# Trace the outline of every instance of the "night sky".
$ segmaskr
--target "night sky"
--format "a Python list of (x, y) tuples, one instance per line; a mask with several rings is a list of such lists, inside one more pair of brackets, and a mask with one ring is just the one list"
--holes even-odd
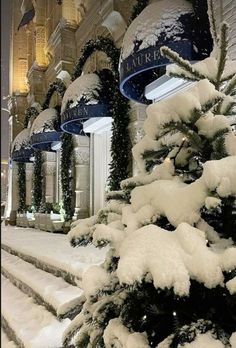
[[(2, 0), (1, 3), (1, 108), (7, 108), (7, 101), (3, 101), (3, 96), (7, 96), (9, 93), (9, 64), (10, 42), (10, 10), (11, 0)], [(5, 111), (1, 110), (1, 159), (4, 160), (9, 157), (9, 127), (8, 123), (9, 113)]]

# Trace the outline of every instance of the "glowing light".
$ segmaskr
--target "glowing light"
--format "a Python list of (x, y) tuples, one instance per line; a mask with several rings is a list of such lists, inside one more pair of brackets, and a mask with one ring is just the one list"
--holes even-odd
[(174, 315), (172, 316), (176, 316), (178, 314), (174, 311), (172, 314)]

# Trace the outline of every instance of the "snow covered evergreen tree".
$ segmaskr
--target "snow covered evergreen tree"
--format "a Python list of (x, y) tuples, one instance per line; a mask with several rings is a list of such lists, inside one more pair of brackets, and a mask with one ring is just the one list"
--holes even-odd
[(236, 347), (236, 181), (236, 151), (235, 120), (236, 68), (232, 61), (227, 60), (227, 23), (222, 23), (219, 37), (214, 33), (215, 47), (211, 57), (193, 65), (184, 60), (168, 48), (162, 48), (162, 52), (176, 64), (168, 66), (168, 74), (194, 81), (193, 85), (187, 90), (147, 107), (147, 118), (144, 124), (145, 137), (133, 148), (133, 154), (140, 170), (140, 174), (121, 183), (121, 191), (109, 193), (107, 206), (96, 216), (78, 221), (69, 234), (72, 245), (86, 245), (91, 242), (99, 247), (106, 247), (108, 251), (104, 265), (91, 267), (82, 278), (86, 299), (82, 312), (73, 320), (64, 336), (64, 343), (67, 347), (72, 337), (78, 348), (143, 348), (154, 347), (159, 348), (192, 347), (211, 348)]

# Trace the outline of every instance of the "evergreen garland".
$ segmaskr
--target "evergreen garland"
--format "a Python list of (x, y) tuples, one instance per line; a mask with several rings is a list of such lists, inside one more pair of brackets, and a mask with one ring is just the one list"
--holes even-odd
[(129, 173), (128, 167), (131, 159), (131, 145), (128, 128), (129, 122), (129, 115), (130, 109), (129, 104), (129, 100), (122, 96), (119, 90), (119, 79), (118, 66), (120, 51), (119, 49), (115, 47), (114, 43), (111, 39), (103, 37), (99, 37), (96, 39), (92, 39), (87, 42), (81, 52), (81, 56), (75, 66), (74, 72), (72, 76), (73, 81), (81, 75), (84, 64), (92, 53), (96, 51), (101, 51), (105, 53), (111, 61), (114, 79), (113, 80), (113, 84), (105, 84), (106, 88), (112, 92), (111, 105), (111, 110), (113, 118), (112, 128), (111, 151), (112, 160), (110, 166), (109, 187), (111, 191), (120, 189), (120, 181), (128, 177)]
[(49, 106), (51, 98), (55, 91), (57, 91), (59, 95), (63, 98), (66, 88), (65, 84), (61, 80), (57, 80), (51, 83), (50, 83), (45, 99), (43, 106), (43, 110), (44, 110), (50, 107)]
[(35, 158), (33, 166), (34, 167), (33, 174), (33, 188), (32, 201), (33, 209), (35, 212), (39, 212), (40, 207), (42, 200), (42, 179), (43, 181), (42, 172), (42, 153), (39, 151), (35, 151)]
[(114, 99), (113, 104), (113, 119), (112, 128), (111, 151), (111, 157), (109, 183), (109, 187), (111, 191), (120, 190), (120, 182), (125, 179), (129, 176), (128, 167), (131, 160), (131, 145), (128, 127), (129, 125), (129, 114), (130, 110), (129, 103), (119, 92)]
[(71, 220), (72, 216), (73, 216), (72, 199), (73, 194), (72, 187), (72, 174), (71, 176), (72, 168), (72, 163), (73, 143), (73, 139), (72, 135), (67, 133), (63, 133), (61, 136), (61, 178), (62, 194), (63, 208), (65, 212), (64, 218), (66, 222), (67, 221)]
[[(42, 172), (42, 165), (43, 163), (42, 158), (42, 154), (40, 151), (36, 151), (35, 154), (34, 170), (33, 187), (33, 203), (34, 211), (39, 212), (42, 202), (42, 179), (43, 181)], [(45, 100), (43, 104), (43, 110), (49, 108), (50, 101), (52, 96), (55, 91), (57, 91), (62, 98), (66, 89), (65, 85), (62, 81), (58, 80), (49, 85), (49, 88), (46, 94)], [(59, 128), (59, 124), (58, 120), (55, 120), (55, 124), (54, 125), (56, 129)], [(54, 108), (58, 111), (58, 107)]]
[[(25, 211), (26, 211), (26, 168), (25, 163), (18, 163), (18, 171), (17, 178), (19, 197), (19, 206), (18, 211), (21, 213)], [(38, 110), (34, 107), (28, 107), (25, 111), (25, 115), (24, 119), (23, 124), (24, 129), (28, 127), (28, 124), (31, 117), (35, 117), (39, 114)]]
[(35, 117), (38, 116), (39, 112), (38, 111), (35, 107), (30, 107), (26, 109), (25, 114), (24, 122), (23, 125), (24, 123), (24, 128), (27, 128), (28, 127), (28, 123), (31, 117)]
[(26, 209), (26, 172), (25, 163), (18, 163), (18, 174), (17, 181), (18, 185), (19, 203), (18, 212), (21, 213), (23, 213)]
[[(73, 143), (73, 139), (71, 134), (63, 133), (61, 136), (61, 164), (60, 168), (61, 176), (62, 198), (62, 207), (64, 211), (64, 217), (65, 221), (69, 221), (73, 216), (72, 201), (73, 194), (72, 187), (72, 175), (71, 177), (72, 169), (72, 163)], [(52, 83), (49, 86), (48, 92), (47, 92), (43, 106), (44, 109), (49, 108), (50, 101), (52, 96), (55, 91), (63, 98), (66, 88), (65, 84), (61, 80), (57, 80)], [(54, 126), (56, 129), (59, 128), (59, 124), (54, 123)], [(60, 115), (60, 111), (58, 107), (55, 108)]]
[(131, 23), (144, 9), (148, 4), (149, 2), (149, 0), (137, 0), (136, 4), (133, 7), (129, 23)]

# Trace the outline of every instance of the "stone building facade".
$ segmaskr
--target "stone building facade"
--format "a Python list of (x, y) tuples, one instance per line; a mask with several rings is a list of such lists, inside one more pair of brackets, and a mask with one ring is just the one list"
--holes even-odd
[[(135, 1), (109, 0), (96, 1), (88, 0), (63, 0), (61, 3), (55, 0), (40, 0), (33, 2), (35, 9), (35, 17), (30, 23), (18, 30), (18, 26), (22, 16), (20, 8), (21, 3), (17, 0), (12, 0), (11, 44), (10, 61), (10, 95), (8, 106), (10, 113), (10, 144), (22, 129), (25, 109), (36, 102), (42, 105), (50, 83), (54, 81), (62, 70), (72, 74), (76, 60), (80, 57), (80, 51), (89, 39), (94, 39), (100, 36), (112, 38), (117, 48), (121, 47), (123, 36), (129, 24), (129, 20)], [(95, 125), (90, 137), (74, 135), (74, 168), (73, 172), (75, 212), (74, 219), (85, 217), (97, 212), (104, 204), (105, 198), (106, 181), (109, 174), (111, 122), (105, 125)], [(55, 152), (44, 152), (43, 157), (44, 196), (46, 202), (59, 202), (61, 197), (60, 178), (60, 149)], [(8, 218), (14, 223), (18, 206), (17, 163), (12, 162), (10, 167), (9, 176), (8, 205), (6, 213)], [(145, 106), (133, 103), (130, 127), (130, 133), (134, 143), (137, 138), (140, 127), (145, 117)], [(109, 66), (109, 62), (104, 52), (94, 52), (86, 62), (83, 69), (84, 73), (90, 73), (102, 67)], [(31, 198), (33, 167), (33, 163), (26, 163), (26, 204), (31, 205)], [(58, 96), (54, 95), (49, 106), (54, 106), (58, 100)]]
[[(10, 85), (10, 96), (8, 106), (10, 113), (10, 143), (21, 130), (25, 109), (36, 102), (42, 104), (50, 83), (54, 81), (63, 70), (72, 75), (76, 60), (80, 57), (81, 50), (89, 39), (94, 39), (100, 36), (112, 38), (117, 48), (121, 48), (124, 35), (130, 23), (130, 17), (136, 1), (112, 0), (65, 0), (61, 1), (51, 0), (41, 0), (33, 1), (35, 12), (34, 19), (27, 25), (17, 30), (21, 18), (20, 1), (12, 0), (11, 52)], [(74, 158), (73, 181), (75, 210), (74, 219), (82, 218), (94, 214), (104, 205), (106, 184), (109, 173), (111, 126), (111, 122), (93, 124), (90, 137), (74, 135)], [(55, 152), (44, 152), (43, 158), (44, 196), (46, 202), (59, 202), (61, 198), (60, 177), (60, 149)], [(214, 8), (218, 27), (221, 19), (226, 19), (232, 27), (230, 55), (235, 59), (235, 32), (232, 13), (235, 7), (235, 0), (214, 0)], [(17, 164), (12, 161), (9, 173), (8, 206), (6, 211), (7, 217), (14, 223), (18, 206)], [(131, 107), (130, 124), (129, 128), (133, 146), (142, 135), (142, 125), (145, 118), (145, 105), (130, 101)], [(83, 73), (90, 73), (102, 67), (109, 67), (109, 62), (104, 52), (94, 52), (84, 64)], [(26, 167), (26, 203), (31, 205), (31, 195), (33, 166), (30, 162)], [(55, 106), (59, 97), (54, 95), (49, 106)], [(136, 170), (133, 164), (134, 175)]]

